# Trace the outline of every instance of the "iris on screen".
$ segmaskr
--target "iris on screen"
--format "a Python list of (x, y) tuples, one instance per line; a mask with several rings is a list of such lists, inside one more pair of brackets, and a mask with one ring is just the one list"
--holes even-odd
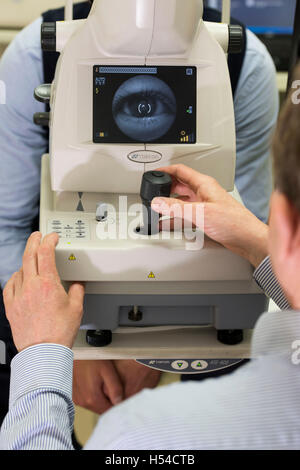
[(139, 75), (125, 81), (118, 89), (114, 96), (112, 106), (112, 111), (115, 122), (120, 130), (128, 137), (134, 140), (145, 142), (156, 140), (165, 135), (171, 128), (176, 118), (177, 107), (175, 95), (169, 86), (163, 81), (156, 77), (144, 75)]

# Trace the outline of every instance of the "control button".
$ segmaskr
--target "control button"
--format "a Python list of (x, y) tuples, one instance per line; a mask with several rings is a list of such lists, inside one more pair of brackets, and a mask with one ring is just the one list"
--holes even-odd
[(153, 171), (152, 174), (155, 178), (156, 177), (160, 178), (165, 176), (165, 173), (158, 171)]
[(192, 362), (191, 367), (195, 370), (203, 370), (207, 368), (208, 367), (208, 363), (206, 361), (202, 360), (196, 360)]
[(88, 222), (81, 219), (67, 219), (63, 220), (55, 219), (48, 221), (48, 233), (57, 232), (59, 236), (59, 238), (67, 240), (70, 244), (69, 240), (74, 239), (81, 239), (90, 240), (90, 233), (89, 226)]
[(173, 369), (178, 370), (183, 370), (189, 367), (189, 363), (187, 361), (183, 360), (175, 360), (177, 361), (173, 361), (171, 365)]
[(103, 221), (107, 219), (108, 212), (107, 208), (107, 204), (106, 203), (98, 202), (96, 208), (96, 220), (99, 222)]

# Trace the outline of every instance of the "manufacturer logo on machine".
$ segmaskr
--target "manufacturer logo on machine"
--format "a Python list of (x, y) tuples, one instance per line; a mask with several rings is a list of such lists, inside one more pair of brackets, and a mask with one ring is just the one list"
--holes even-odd
[(68, 259), (70, 261), (76, 261), (76, 258), (74, 254), (71, 254)]
[(148, 276), (148, 279), (155, 279), (155, 274), (151, 271)]
[(132, 152), (128, 155), (128, 159), (134, 162), (139, 163), (154, 163), (159, 161), (162, 159), (162, 155), (158, 152), (153, 151), (149, 151), (144, 151)]

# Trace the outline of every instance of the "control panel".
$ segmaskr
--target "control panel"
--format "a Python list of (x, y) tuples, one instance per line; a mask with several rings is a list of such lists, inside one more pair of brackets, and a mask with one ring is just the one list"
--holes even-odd
[(52, 219), (48, 220), (48, 227), (47, 232), (49, 233), (56, 232), (60, 238), (65, 239), (70, 239), (83, 240), (87, 241), (90, 240), (90, 229), (89, 222), (85, 220), (81, 219), (60, 219)]
[(239, 363), (242, 362), (242, 359), (213, 359), (159, 359), (137, 360), (138, 363), (142, 364), (151, 368), (165, 372), (169, 372), (185, 374), (195, 374), (212, 372), (221, 370)]

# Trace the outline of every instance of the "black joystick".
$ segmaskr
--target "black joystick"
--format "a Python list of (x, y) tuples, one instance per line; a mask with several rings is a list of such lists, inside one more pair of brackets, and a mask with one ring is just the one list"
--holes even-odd
[(159, 214), (151, 209), (151, 204), (152, 200), (156, 197), (169, 197), (171, 192), (172, 180), (171, 176), (166, 173), (158, 171), (149, 171), (144, 173), (141, 186), (140, 195), (144, 206), (143, 213), (143, 226), (140, 230), (140, 233), (146, 235), (156, 235), (159, 231)]

